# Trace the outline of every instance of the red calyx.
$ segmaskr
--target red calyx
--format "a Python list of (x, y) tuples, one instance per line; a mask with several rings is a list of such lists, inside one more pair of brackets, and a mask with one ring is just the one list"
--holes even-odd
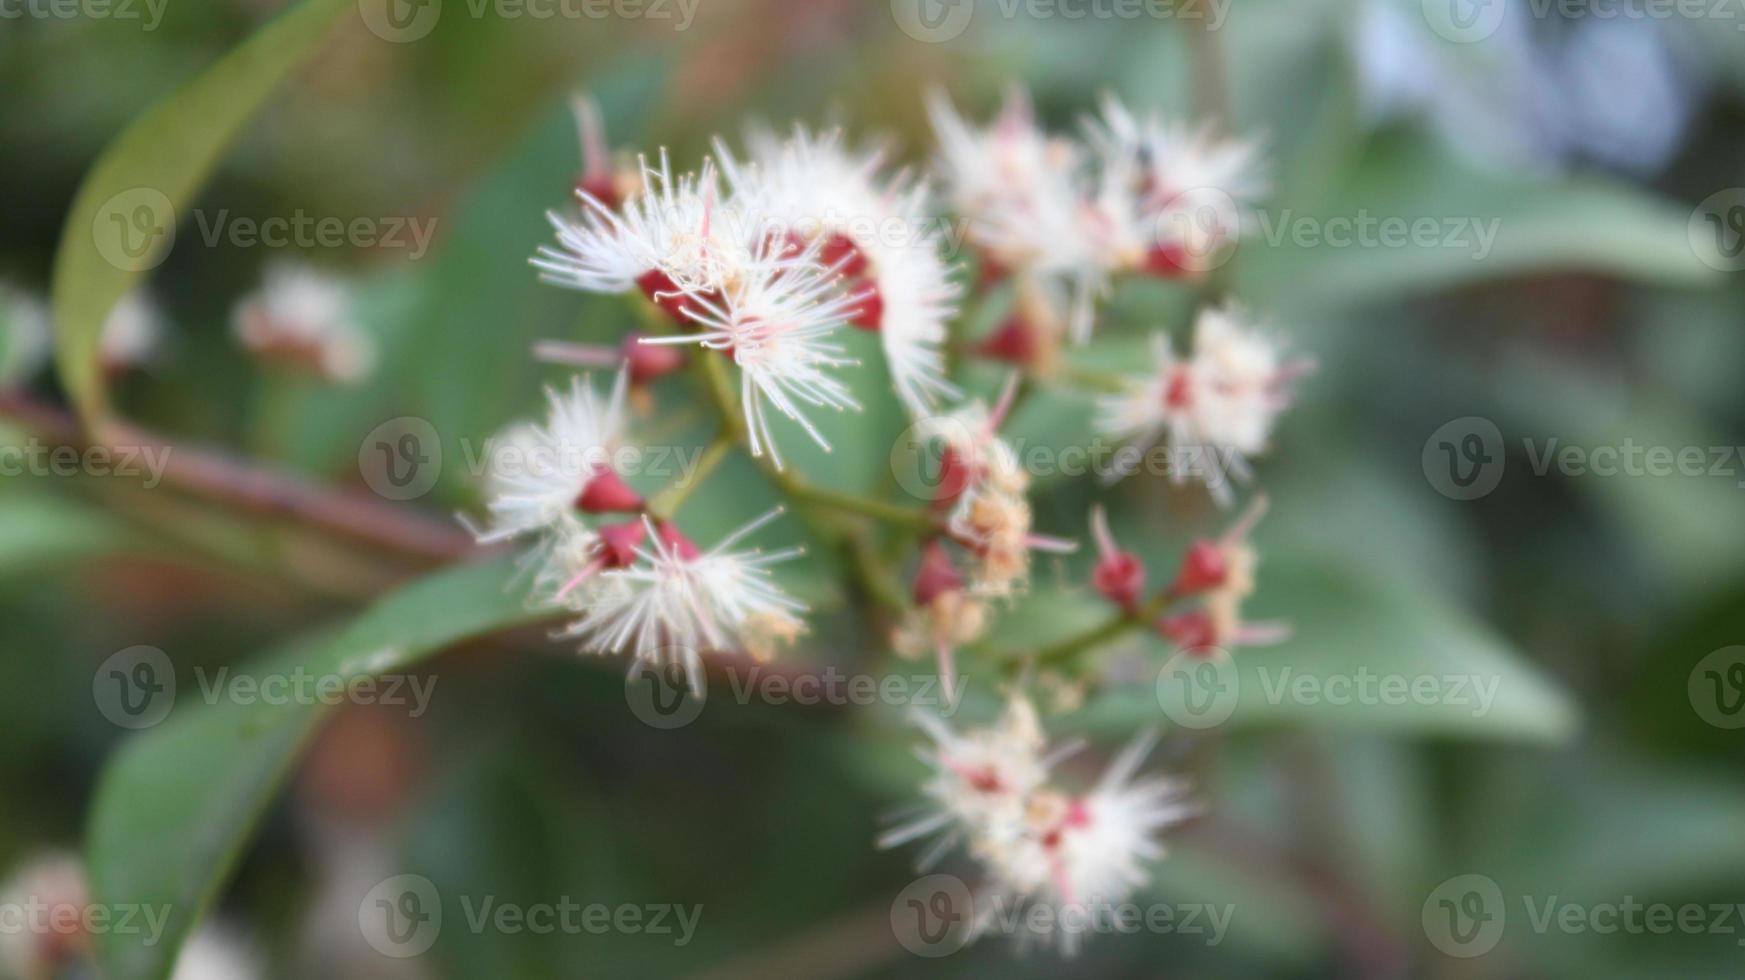
[(676, 525), (669, 521), (661, 523), (657, 530), (661, 540), (667, 549), (675, 553), (681, 560), (690, 561), (700, 557), (701, 552), (694, 543), (679, 530)]
[(861, 280), (853, 285), (851, 297), (854, 301), (849, 322), (852, 326), (871, 331), (877, 331), (881, 325), (884, 306), (882, 298), (876, 286), (871, 281)]
[(613, 175), (607, 172), (585, 174), (578, 178), (575, 184), (576, 189), (590, 197), (608, 209), (615, 209), (621, 204)]
[(962, 590), (963, 581), (942, 544), (936, 539), (923, 546), (921, 561), (913, 586), (913, 599), (918, 606), (930, 606), (936, 598), (947, 593)]
[(607, 568), (621, 568), (630, 566), (635, 560), (635, 550), (645, 539), (646, 533), (643, 521), (638, 518), (618, 524), (604, 526), (598, 529), (600, 556)]
[(586, 484), (576, 500), (576, 507), (586, 513), (637, 512), (643, 508), (643, 499), (611, 469), (598, 471)]
[(977, 353), (986, 358), (1023, 366), (1031, 364), (1036, 359), (1037, 347), (1035, 338), (1027, 323), (1021, 317), (1013, 316), (1004, 321), (977, 345)]
[(1208, 655), (1217, 644), (1218, 638), (1210, 617), (1203, 609), (1162, 618), (1156, 625), (1157, 631), (1166, 638), (1174, 642), (1184, 651), (1191, 654)]
[(1228, 564), (1223, 550), (1214, 541), (1198, 540), (1191, 545), (1184, 556), (1175, 582), (1170, 589), (1174, 595), (1186, 595), (1221, 586), (1229, 574)]
[(977, 280), (976, 285), (977, 291), (982, 291), (1002, 281), (1010, 274), (1010, 270), (990, 255), (983, 254), (977, 273)]
[(770, 231), (766, 237), (767, 254), (772, 257), (791, 259), (798, 257), (804, 253), (807, 245), (807, 239), (796, 232), (790, 230), (786, 232)]
[(643, 343), (644, 334), (633, 333), (626, 336), (621, 347), (622, 355), (629, 369), (631, 384), (642, 385), (680, 370), (684, 367), (685, 359), (682, 351), (670, 345)]
[(1201, 273), (1193, 268), (1194, 259), (1183, 245), (1177, 242), (1155, 244), (1146, 253), (1143, 270), (1146, 274), (1165, 279), (1197, 278)]
[(1146, 573), (1143, 563), (1134, 553), (1123, 551), (1116, 551), (1103, 556), (1094, 568), (1092, 576), (1093, 585), (1105, 597), (1128, 612), (1136, 609), (1144, 588)]
[(1166, 385), (1164, 400), (1166, 407), (1173, 410), (1184, 410), (1192, 404), (1192, 381), (1186, 369), (1176, 369), (1171, 375)]
[(687, 310), (687, 297), (679, 291), (675, 283), (666, 273), (657, 268), (644, 273), (636, 279), (636, 284), (643, 294), (674, 319), (680, 322), (689, 322), (693, 319)]
[(851, 239), (839, 232), (833, 232), (826, 237), (820, 249), (819, 258), (821, 263), (828, 267), (842, 263), (838, 269), (844, 276), (852, 278), (862, 276), (868, 267), (868, 261), (865, 255)]
[(953, 505), (969, 486), (973, 477), (973, 468), (954, 450), (948, 446), (941, 451), (939, 466), (939, 481), (933, 502), (936, 509), (944, 510)]

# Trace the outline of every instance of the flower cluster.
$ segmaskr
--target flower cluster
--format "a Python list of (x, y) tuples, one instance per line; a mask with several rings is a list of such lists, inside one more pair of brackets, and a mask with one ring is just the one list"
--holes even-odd
[[(949, 704), (958, 702), (956, 652), (983, 639), (995, 609), (1029, 590), (1034, 552), (1071, 552), (1075, 543), (1036, 533), (1029, 476), (1005, 427), (1023, 391), (1082, 380), (1103, 392), (1093, 434), (1119, 440), (1126, 455), (1164, 449), (1199, 466), (1214, 499), (1227, 506), (1269, 440), (1305, 362), (1291, 359), (1234, 305), (1199, 305), (1185, 356), (1160, 332), (1152, 369), (1134, 378), (1064, 370), (1066, 341), (1085, 341), (1098, 319), (1098, 301), (1123, 273), (1199, 282), (1233, 243), (1252, 200), (1262, 189), (1255, 144), (1136, 115), (1110, 100), (1075, 140), (1045, 133), (1023, 94), (1014, 92), (990, 127), (970, 125), (941, 97), (931, 103), (945, 202), (964, 217), (982, 272), (978, 295), (1011, 277), (1015, 313), (979, 342), (954, 333), (960, 294), (932, 217), (929, 184), (892, 170), (881, 147), (856, 148), (836, 132), (752, 130), (738, 148), (718, 138), (697, 169), (676, 172), (665, 150), (634, 160), (609, 150), (596, 106), (576, 101), (583, 156), (575, 207), (548, 215), (557, 237), (531, 260), (545, 280), (573, 289), (624, 296), (643, 316), (643, 328), (604, 346), (545, 340), (534, 353), (557, 364), (617, 371), (609, 393), (581, 377), (548, 394), (544, 419), (511, 427), (494, 443), (481, 542), (526, 542), (535, 597), (568, 620), (559, 633), (592, 653), (629, 655), (634, 665), (677, 666), (697, 691), (707, 650), (766, 657), (805, 634), (807, 607), (781, 589), (772, 570), (800, 549), (761, 551), (743, 544), (782, 514), (780, 505), (704, 549), (683, 534), (675, 516), (691, 487), (677, 483), (645, 498), (617, 468), (632, 416), (652, 404), (651, 385), (692, 366), (722, 424), (713, 453), (742, 447), (853, 573), (869, 612), (889, 630), (898, 656), (936, 658)], [(1190, 813), (1178, 784), (1136, 775), (1154, 739), (1137, 738), (1087, 792), (1061, 789), (1052, 770), (1073, 746), (1050, 749), (1030, 699), (1015, 695), (996, 725), (959, 732), (930, 716), (924, 810), (883, 837), (885, 847), (934, 836), (924, 866), (961, 843), (985, 871), (986, 897), (1095, 915), (1144, 883), (1161, 831)], [(1191, 654), (1282, 639), (1284, 627), (1243, 617), (1259, 561), (1248, 537), (1265, 504), (1259, 497), (1221, 538), (1194, 542), (1172, 580), (1152, 592), (1139, 550), (1122, 547), (1101, 507), (1092, 512), (1093, 586), (1119, 612), (1105, 625), (1034, 655), (1031, 691), (1069, 703), (1089, 689), (1085, 672), (1053, 670), (1128, 629), (1149, 629)], [(937, 483), (910, 506), (819, 487), (785, 465), (778, 443), (784, 418), (828, 451), (821, 411), (853, 411), (867, 398), (856, 330), (874, 331), (895, 398), (914, 421), (917, 447), (937, 461)], [(991, 405), (954, 385), (955, 358), (976, 354), (1019, 367)], [(1077, 934), (1041, 936), (1072, 951)], [(914, 569), (907, 597), (897, 576)]]
[(586, 652), (630, 654), (636, 663), (681, 666), (693, 690), (701, 690), (702, 653), (706, 650), (741, 651), (762, 659), (805, 631), (798, 615), (805, 608), (773, 583), (768, 567), (799, 555), (798, 548), (778, 551), (733, 550), (733, 546), (778, 516), (777, 509), (747, 524), (704, 553), (672, 521), (650, 515), (646, 501), (613, 466), (625, 437), (625, 398), (631, 371), (621, 369), (609, 394), (601, 396), (584, 377), (575, 378), (567, 392), (548, 390), (545, 422), (513, 426), (494, 441), (487, 488), (489, 520), (476, 534), (485, 543), (521, 538), (532, 540), (536, 598), (574, 617), (562, 636), (579, 639)]
[(277, 363), (327, 381), (354, 384), (369, 376), (375, 361), (375, 343), (353, 319), (351, 290), (342, 282), (310, 267), (299, 265), (275, 265), (266, 270), (259, 290), (240, 301), (233, 311), (232, 328), (241, 346), (263, 361)]
[(964, 120), (944, 97), (936, 94), (929, 106), (941, 147), (939, 161), (951, 205), (970, 221), (969, 235), (982, 254), (984, 278), (1016, 277), (1016, 313), (984, 340), (980, 352), (1046, 372), (1051, 369), (1063, 336), (1082, 343), (1093, 331), (1097, 303), (1117, 274), (1138, 273), (1174, 279), (1197, 279), (1217, 265), (1234, 242), (1247, 209), (1266, 186), (1259, 170), (1257, 142), (1227, 139), (1153, 116), (1137, 117), (1112, 98), (1106, 100), (1101, 118), (1085, 121), (1083, 142), (1042, 130), (1025, 93), (1014, 88), (992, 124), (981, 129)]
[(1283, 359), (1276, 344), (1244, 321), (1241, 312), (1228, 307), (1204, 310), (1195, 322), (1191, 356), (1178, 357), (1167, 335), (1153, 335), (1154, 367), (1150, 373), (1126, 380), (1123, 391), (1102, 399), (1096, 425), (1100, 433), (1121, 441), (1137, 452), (1117, 458), (1116, 477), (1133, 471), (1138, 454), (1168, 443), (1171, 475), (1179, 484), (1190, 474), (1202, 477), (1218, 503), (1228, 505), (1233, 498), (1230, 481), (1246, 482), (1252, 477), (1247, 459), (1265, 450), (1276, 418), (1291, 402), (1291, 382), (1311, 369), (1308, 361)]
[(789, 418), (825, 450), (831, 444), (811, 418), (811, 409), (860, 410), (860, 405), (841, 372), (855, 363), (838, 337), (841, 330), (856, 327), (878, 332), (896, 392), (911, 411), (922, 413), (956, 391), (944, 378), (943, 343), (955, 296), (937, 234), (925, 221), (928, 200), (925, 185), (884, 175), (881, 151), (851, 152), (836, 133), (819, 136), (798, 127), (785, 139), (754, 131), (744, 160), (718, 140), (715, 155), (694, 172), (675, 175), (664, 149), (654, 165), (643, 157), (633, 193), (622, 192), (631, 182), (613, 181), (607, 198), (595, 192), (605, 185), (598, 175), (578, 182), (579, 213), (551, 216), (558, 245), (542, 247), (533, 262), (550, 282), (596, 293), (640, 293), (667, 315), (672, 334), (638, 338), (638, 343), (697, 345), (729, 356), (741, 372), (741, 402), (753, 452), (781, 464), (769, 412)]
[[(889, 848), (931, 836), (935, 840), (919, 862), (925, 871), (960, 843), (982, 869), (986, 880), (978, 895), (970, 935), (982, 934), (994, 925), (1004, 903), (1051, 905), (1057, 914), (1024, 922), (1067, 923), (1074, 917), (1063, 913), (1076, 910), (1087, 925), (1146, 882), (1145, 863), (1164, 856), (1157, 832), (1193, 814), (1180, 784), (1162, 778), (1135, 778), (1156, 737), (1141, 734), (1118, 755), (1090, 790), (1074, 794), (1056, 786), (1050, 775), (1056, 763), (1080, 747), (1070, 743), (1050, 750), (1033, 704), (1015, 695), (996, 724), (958, 733), (930, 715), (916, 718), (932, 742), (921, 754), (934, 773), (923, 786), (925, 800), (916, 814), (880, 837), (880, 846)], [(1060, 945), (1066, 954), (1075, 953), (1080, 929), (1017, 936)]]

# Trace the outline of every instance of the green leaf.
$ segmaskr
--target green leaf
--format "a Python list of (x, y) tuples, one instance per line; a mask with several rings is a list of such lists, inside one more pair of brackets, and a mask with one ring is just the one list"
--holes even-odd
[(98, 555), (130, 550), (144, 550), (145, 543), (132, 531), (108, 515), (73, 501), (33, 494), (9, 494), (0, 499), (0, 576), (33, 573), (45, 565), (71, 562)]
[(57, 341), (57, 365), (61, 381), (87, 426), (99, 420), (107, 409), (99, 352), (100, 328), (117, 301), (147, 271), (160, 263), (173, 243), (178, 211), (189, 203), (210, 174), (224, 150), (275, 87), (298, 65), (340, 13), (354, 6), (349, 0), (306, 0), (227, 54), (223, 59), (133, 123), (99, 158), (78, 191), (63, 230), (55, 262), (53, 288)]
[[(1291, 624), (1291, 638), (1276, 646), (1238, 648), (1228, 661), (1168, 660), (1159, 652), (1141, 676), (1092, 705), (1079, 719), (1085, 729), (1119, 734), (1145, 724), (1184, 724), (1188, 727), (1293, 725), (1476, 738), (1556, 742), (1570, 736), (1580, 715), (1569, 694), (1479, 622), (1431, 592), (1398, 577), (1385, 578), (1324, 560), (1262, 562), (1257, 597), (1249, 605), (1250, 619), (1280, 619)], [(1191, 675), (1204, 666), (1201, 674), (1158, 684), (1159, 675), (1182, 670)]]
[[(1338, 308), (1486, 281), (1554, 271), (1576, 270), (1681, 287), (1716, 284), (1721, 276), (1698, 259), (1688, 242), (1689, 209), (1618, 182), (1586, 177), (1554, 181), (1484, 173), (1457, 161), (1425, 133), (1408, 131), (1377, 139), (1338, 191), (1320, 200), (1272, 202), (1252, 230), (1245, 231), (1234, 267), (1240, 297), (1260, 307), (1281, 304)], [(1424, 233), (1406, 234), (1415, 221), (1426, 224)]]
[[(101, 779), (88, 829), (87, 858), (96, 901), (169, 908), (168, 929), (155, 945), (142, 935), (108, 934), (98, 937), (98, 953), (107, 975), (118, 980), (153, 980), (167, 976), (181, 947), (214, 899), (271, 799), (328, 709), (315, 698), (310, 703), (228, 703), (177, 710), (163, 726), (134, 737), (111, 761)], [(251, 676), (337, 676), (348, 681), (406, 669), (425, 657), (462, 640), (538, 618), (520, 590), (504, 589), (513, 571), (510, 558), (447, 569), (392, 593), (345, 627), (299, 640), (262, 662)], [(202, 696), (197, 687), (181, 691), (184, 701)]]

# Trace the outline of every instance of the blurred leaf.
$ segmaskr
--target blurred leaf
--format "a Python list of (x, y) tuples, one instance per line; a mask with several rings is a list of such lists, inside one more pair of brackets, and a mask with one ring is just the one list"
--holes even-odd
[(73, 561), (141, 546), (142, 542), (133, 532), (108, 515), (68, 499), (30, 494), (10, 494), (0, 498), (0, 575), (12, 575), (35, 571), (47, 564)]
[[(182, 945), (216, 897), (268, 803), (328, 708), (316, 699), (308, 703), (232, 703), (194, 709), (128, 742), (102, 776), (90, 819), (86, 852), (93, 893), (102, 904), (130, 903), (169, 907), (168, 934), (153, 946), (141, 934), (100, 936), (97, 947), (107, 975), (121, 980), (149, 980), (167, 975)], [(300, 640), (262, 662), (252, 676), (338, 676), (348, 681), (406, 669), (425, 657), (462, 640), (537, 618), (519, 590), (506, 589), (513, 562), (502, 559), (445, 570), (390, 594), (345, 627)]]
[(173, 240), (177, 210), (186, 205), (213, 170), (222, 152), (277, 85), (300, 63), (340, 13), (354, 6), (347, 0), (306, 0), (227, 54), (223, 59), (139, 119), (105, 150), (82, 183), (65, 223), (55, 261), (53, 288), (57, 340), (57, 365), (61, 380), (87, 426), (99, 420), (107, 409), (99, 350), (101, 328), (115, 303), (146, 271), (160, 262)]
[[(1349, 305), (1478, 282), (1552, 271), (1579, 270), (1662, 284), (1692, 286), (1717, 283), (1719, 274), (1701, 263), (1688, 243), (1689, 209), (1619, 183), (1594, 178), (1572, 178), (1556, 181), (1505, 177), (1472, 169), (1438, 148), (1426, 133), (1406, 130), (1378, 138), (1343, 181), (1343, 189), (1322, 200), (1273, 202), (1244, 234), (1235, 268), (1239, 295), (1258, 305), (1283, 302)], [(1422, 240), (1405, 231), (1422, 221), (1435, 229)], [(1382, 222), (1394, 222), (1394, 242), (1383, 236)], [(1358, 222), (1371, 223), (1364, 240)]]
[[(1251, 602), (1250, 619), (1280, 618), (1291, 624), (1292, 637), (1276, 647), (1239, 648), (1219, 677), (1194, 678), (1191, 683), (1156, 685), (1161, 671), (1194, 670), (1196, 661), (1170, 661), (1095, 702), (1072, 722), (1090, 730), (1115, 734), (1176, 719), (1210, 720), (1224, 726), (1293, 725), (1552, 742), (1569, 736), (1578, 722), (1577, 708), (1566, 692), (1480, 623), (1409, 581), (1363, 573), (1330, 562), (1294, 559), (1261, 563), (1259, 601)], [(1184, 705), (1184, 691), (1201, 699), (1199, 706)], [(1221, 723), (1210, 713), (1227, 707), (1231, 714)], [(1146, 637), (1146, 649), (1156, 650), (1162, 642)]]

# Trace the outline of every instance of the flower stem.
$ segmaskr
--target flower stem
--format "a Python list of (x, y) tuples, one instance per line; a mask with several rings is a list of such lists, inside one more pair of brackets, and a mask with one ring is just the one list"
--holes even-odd
[(723, 430), (704, 451), (694, 471), (666, 488), (650, 500), (646, 510), (651, 517), (658, 521), (670, 520), (697, 487), (701, 485), (721, 463), (730, 449), (735, 445), (734, 440)]
[(1076, 635), (1042, 648), (1014, 663), (1032, 662), (1040, 666), (1058, 666), (1070, 661), (1088, 651), (1119, 638), (1133, 629), (1150, 625), (1155, 619), (1168, 609), (1175, 599), (1175, 595), (1166, 589), (1157, 593), (1142, 606), (1132, 611), (1124, 610), (1099, 625)]

